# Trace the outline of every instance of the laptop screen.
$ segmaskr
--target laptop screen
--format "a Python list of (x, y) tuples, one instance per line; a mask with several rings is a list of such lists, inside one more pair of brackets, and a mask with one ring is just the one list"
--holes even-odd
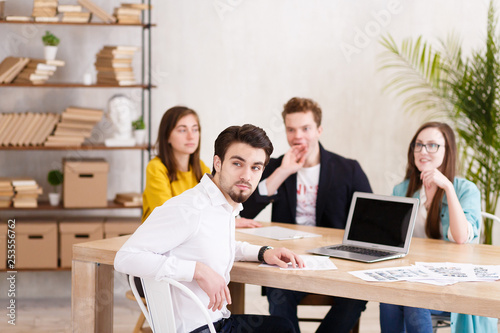
[(355, 197), (352, 199), (356, 201), (349, 232), (346, 238), (350, 241), (357, 241), (389, 246), (404, 248), (412, 211), (414, 204), (405, 202), (400, 202), (381, 200), (370, 198)]

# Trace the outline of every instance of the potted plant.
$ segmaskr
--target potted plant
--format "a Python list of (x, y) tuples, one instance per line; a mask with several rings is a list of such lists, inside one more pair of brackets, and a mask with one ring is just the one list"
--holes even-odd
[(146, 131), (145, 130), (145, 124), (143, 120), (143, 116), (140, 116), (138, 119), (132, 122), (132, 127), (134, 131), (134, 136), (137, 145), (141, 145), (144, 144), (145, 140)]
[(61, 185), (63, 181), (63, 176), (62, 172), (56, 169), (49, 171), (49, 172), (47, 177), (48, 183), (54, 187), (54, 192), (48, 194), (49, 196), (49, 201), (51, 206), (58, 206), (60, 201), (60, 194), (57, 190), (57, 186)]
[[(474, 182), (479, 187), (484, 205), (482, 209), (488, 213), (495, 214), (500, 196), (500, 136), (498, 132), (500, 124), (500, 38), (496, 33), (497, 19), (493, 2), (491, 0), (488, 11), (486, 42), (483, 48), (473, 51), (469, 57), (463, 57), (459, 40), (452, 35), (446, 42), (441, 42), (441, 50), (434, 49), (420, 37), (416, 40), (406, 39), (399, 48), (390, 36), (383, 39), (381, 43), (386, 50), (382, 55), (381, 70), (389, 70), (390, 76), (388, 87), (404, 98), (403, 105), (407, 111), (416, 112), (431, 111), (433, 116), (444, 116), (452, 121), (458, 134), (458, 144), (460, 151), (461, 170), (466, 178)], [(483, 232), (485, 244), (491, 244), (493, 219), (485, 219)]]
[(56, 56), (57, 50), (57, 48), (60, 42), (59, 38), (58, 38), (49, 31), (46, 31), (45, 35), (43, 36), (42, 37), (42, 41), (45, 47), (44, 46), (45, 59), (48, 60), (54, 60)]

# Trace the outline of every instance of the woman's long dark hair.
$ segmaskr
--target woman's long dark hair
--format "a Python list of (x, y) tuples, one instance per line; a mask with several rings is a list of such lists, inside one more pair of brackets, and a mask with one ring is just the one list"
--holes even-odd
[[(422, 180), (419, 178), (421, 173), (415, 165), (414, 149), (417, 137), (424, 129), (431, 128), (436, 128), (443, 134), (445, 141), (445, 153), (443, 162), (438, 170), (453, 183), (456, 172), (456, 158), (457, 152), (454, 132), (449, 125), (439, 122), (427, 122), (419, 128), (411, 141), (408, 151), (408, 163), (407, 165), (405, 179), (409, 179), (409, 184), (406, 196), (411, 198), (422, 186)], [(444, 194), (444, 189), (438, 188), (431, 203), (428, 213), (425, 227), (426, 235), (430, 238), (441, 239), (440, 222), (440, 216), (441, 204)]]
[(202, 174), (200, 163), (201, 128), (198, 115), (194, 110), (181, 106), (175, 106), (166, 111), (161, 120), (157, 139), (158, 155), (164, 165), (167, 167), (169, 180), (172, 182), (177, 180), (177, 172), (179, 168), (176, 161), (172, 147), (168, 142), (170, 135), (177, 125), (178, 121), (182, 118), (188, 115), (194, 115), (197, 120), (200, 134), (200, 138), (198, 142), (198, 146), (194, 153), (190, 154), (189, 163), (197, 180), (200, 181), (203, 175)]

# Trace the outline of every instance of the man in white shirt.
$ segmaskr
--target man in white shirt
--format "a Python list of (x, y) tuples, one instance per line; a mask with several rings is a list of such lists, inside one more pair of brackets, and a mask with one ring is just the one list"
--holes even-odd
[[(240, 215), (244, 218), (253, 218), (270, 203), (272, 203), (272, 221), (287, 223), (344, 229), (352, 197), (355, 191), (372, 192), (367, 178), (357, 161), (349, 159), (325, 150), (319, 141), (323, 129), (321, 125), (322, 112), (317, 103), (310, 99), (293, 97), (285, 105), (282, 114), (285, 125), (287, 138), (290, 148), (284, 155), (276, 159), (271, 159), (264, 173), (258, 188), (246, 202)], [(335, 302), (316, 332), (320, 333), (334, 332), (347, 333), (352, 329), (365, 307), (366, 301), (336, 297)], [(271, 288), (266, 288), (271, 315), (282, 316), (293, 322), (297, 333), (300, 333), (297, 316), (297, 306), (307, 293)]]
[[(301, 257), (284, 248), (275, 249), (265, 246), (261, 247), (244, 242), (235, 242), (235, 218), (243, 208), (242, 204), (254, 191), (270, 158), (273, 148), (271, 143), (265, 132), (259, 128), (249, 124), (242, 126), (232, 126), (223, 131), (216, 140), (212, 175), (205, 174), (198, 185), (171, 199), (161, 206), (157, 207), (117, 253), (114, 264), (117, 271), (140, 277), (154, 278), (159, 281), (165, 276), (179, 281), (192, 290), (207, 307), (212, 310), (210, 314), (218, 332), (294, 332), (293, 325), (286, 319), (278, 317), (243, 315), (231, 315), (225, 306), (232, 303), (228, 286), (230, 279), (230, 271), (235, 260), (260, 261), (285, 267), (290, 261), (293, 266), (304, 267)], [(194, 312), (193, 302), (174, 289), (172, 298), (176, 308), (175, 315), (178, 332), (203, 332), (208, 331), (202, 317)]]

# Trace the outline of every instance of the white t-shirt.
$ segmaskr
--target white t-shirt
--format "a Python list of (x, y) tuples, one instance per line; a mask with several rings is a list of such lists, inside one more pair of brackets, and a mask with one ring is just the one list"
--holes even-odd
[(316, 226), (316, 205), (318, 188), (320, 171), (320, 164), (307, 168), (301, 168), (297, 173), (297, 200), (296, 223), (302, 225), (307, 225)]

